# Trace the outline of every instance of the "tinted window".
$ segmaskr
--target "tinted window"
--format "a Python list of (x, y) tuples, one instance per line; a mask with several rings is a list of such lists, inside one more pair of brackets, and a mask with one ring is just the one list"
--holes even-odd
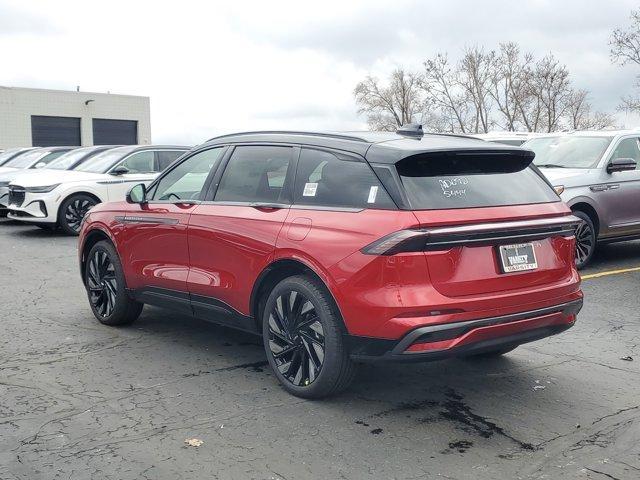
[(160, 171), (163, 171), (170, 165), (179, 157), (185, 153), (184, 151), (161, 150), (156, 152), (158, 163), (158, 167)]
[(45, 166), (52, 162), (59, 157), (68, 152), (66, 151), (56, 151), (48, 154), (39, 159), (36, 165), (38, 168), (42, 168), (42, 166)]
[(152, 190), (150, 195), (153, 200), (168, 201), (177, 201), (186, 199), (197, 200), (201, 199), (201, 192), (208, 176), (214, 166), (221, 157), (224, 148), (215, 148), (195, 154), (181, 163), (164, 176)]
[(271, 146), (241, 146), (236, 147), (223, 174), (215, 197), (215, 201), (252, 202), (277, 202), (284, 201), (283, 189), (292, 154), (292, 148)]
[(340, 159), (334, 154), (323, 151), (308, 149), (302, 149), (294, 189), (294, 203), (301, 205), (360, 208), (395, 208), (395, 206), (371, 169), (366, 163), (356, 160)]
[(611, 160), (615, 159), (624, 158), (630, 158), (636, 161), (636, 162), (640, 162), (640, 149), (638, 141), (638, 138), (628, 138), (621, 141), (615, 149), (612, 155)]
[(482, 155), (436, 155), (416, 155), (400, 161), (396, 166), (408, 198), (413, 209), (442, 209), (498, 206), (553, 202), (560, 200), (553, 190), (529, 164), (529, 160), (514, 155), (504, 155), (497, 157)]
[(132, 154), (120, 164), (129, 170), (129, 173), (151, 173), (156, 170), (154, 166), (155, 164), (154, 160), (155, 156), (153, 151), (143, 151)]
[(587, 137), (585, 136), (560, 136), (556, 137), (543, 137), (529, 140), (522, 147), (535, 151), (535, 158), (534, 163), (542, 168), (594, 168), (598, 163), (607, 148), (611, 142), (612, 137), (600, 136)]

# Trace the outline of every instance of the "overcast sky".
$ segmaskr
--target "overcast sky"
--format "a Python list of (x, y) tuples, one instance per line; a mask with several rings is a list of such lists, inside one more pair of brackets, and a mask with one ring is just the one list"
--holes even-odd
[[(480, 45), (493, 49), (502, 41), (514, 41), (539, 57), (550, 51), (569, 67), (575, 85), (591, 91), (591, 102), (599, 109), (614, 111), (621, 96), (632, 93), (637, 68), (610, 64), (608, 38), (614, 27), (627, 25), (630, 11), (638, 6), (633, 0), (604, 0), (436, 1), (387, 0), (302, 2), (298, 1), (159, 2), (121, 1), (69, 1), (0, 0), (0, 85), (62, 89), (120, 93), (150, 96), (153, 141), (197, 143), (217, 134), (248, 129), (300, 129), (349, 130), (366, 128), (365, 119), (358, 116), (352, 94), (356, 83), (369, 73), (383, 78), (396, 66), (419, 69), (423, 60), (442, 50), (456, 59), (465, 46)], [(640, 126), (638, 119), (619, 115), (619, 120), (629, 127)]]

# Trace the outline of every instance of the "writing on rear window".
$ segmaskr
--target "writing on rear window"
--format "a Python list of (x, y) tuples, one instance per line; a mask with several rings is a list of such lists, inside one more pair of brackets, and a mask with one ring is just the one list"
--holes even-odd
[(464, 186), (468, 185), (469, 181), (467, 177), (453, 177), (455, 178), (443, 179), (439, 179), (439, 181), (443, 194), (446, 198), (451, 198), (462, 197), (466, 195), (466, 189)]

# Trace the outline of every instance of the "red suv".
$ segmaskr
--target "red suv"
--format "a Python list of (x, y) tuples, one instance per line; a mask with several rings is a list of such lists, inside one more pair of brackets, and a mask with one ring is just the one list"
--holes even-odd
[(502, 355), (521, 344), (559, 333), (572, 326), (583, 303), (574, 257), (574, 229), (578, 221), (531, 162), (534, 156), (531, 151), (458, 136), (423, 134), (418, 126), (393, 133), (333, 134), (286, 132), (241, 133), (215, 138), (192, 150), (160, 175), (150, 186), (134, 185), (124, 202), (98, 204), (86, 217), (81, 230), (79, 250), (82, 277), (94, 315), (104, 325), (128, 325), (138, 317), (145, 303), (168, 307), (187, 314), (262, 335), (267, 358), (276, 376), (289, 393), (308, 398), (327, 396), (346, 387), (354, 375), (356, 361), (425, 361), (450, 357)]

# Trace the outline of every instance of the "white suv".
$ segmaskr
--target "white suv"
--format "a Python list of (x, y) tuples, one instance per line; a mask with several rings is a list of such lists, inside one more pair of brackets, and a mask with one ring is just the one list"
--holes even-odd
[(68, 234), (77, 235), (82, 221), (89, 209), (99, 203), (109, 201), (124, 201), (128, 188), (138, 183), (150, 183), (159, 173), (176, 159), (189, 150), (190, 147), (150, 145), (148, 146), (127, 146), (110, 149), (88, 160), (75, 169), (68, 171), (45, 171), (41, 173), (17, 177), (9, 184), (9, 218), (47, 228), (59, 227)]

